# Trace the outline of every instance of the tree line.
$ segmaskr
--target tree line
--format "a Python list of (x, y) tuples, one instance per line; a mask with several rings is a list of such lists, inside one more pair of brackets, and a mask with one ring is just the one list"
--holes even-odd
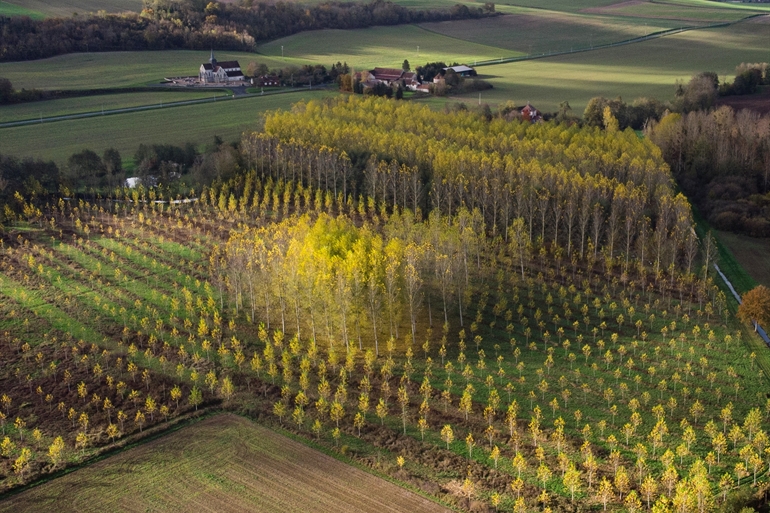
[(474, 8), (459, 4), (448, 9), (409, 9), (388, 1), (360, 2), (331, 2), (310, 6), (287, 2), (272, 3), (251, 1), (240, 3), (194, 0), (144, 0), (141, 13), (108, 14), (102, 11), (96, 14), (82, 14), (67, 18), (51, 18), (36, 20), (26, 17), (0, 17), (0, 62), (36, 59), (74, 52), (156, 50), (172, 49), (253, 51), (257, 43), (309, 30), (365, 28), (376, 25), (391, 25), (474, 18), (495, 14), (493, 3)]
[(685, 113), (712, 109), (718, 106), (719, 99), (725, 97), (755, 94), (760, 86), (770, 84), (770, 76), (767, 63), (742, 63), (735, 68), (735, 75), (732, 81), (720, 80), (715, 72), (702, 72), (695, 75), (686, 83), (679, 81), (675, 84), (674, 98), (670, 101), (662, 101), (655, 98), (640, 97), (629, 103), (620, 98), (610, 99), (602, 97), (594, 97), (588, 103), (583, 114), (583, 122), (595, 126), (603, 126), (603, 112), (606, 106), (610, 108), (613, 116), (618, 120), (620, 130), (630, 127), (636, 130), (644, 129), (650, 121), (656, 121), (669, 112)]

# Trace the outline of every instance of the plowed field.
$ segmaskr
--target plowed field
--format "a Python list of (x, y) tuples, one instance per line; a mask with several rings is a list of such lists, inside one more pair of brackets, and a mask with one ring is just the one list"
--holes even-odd
[(218, 415), (154, 441), (109, 458), (0, 502), (0, 512), (28, 512), (47, 511), (88, 513), (105, 511), (208, 512), (349, 512), (432, 512), (447, 511), (443, 507), (384, 480), (348, 465), (247, 420), (233, 415)]

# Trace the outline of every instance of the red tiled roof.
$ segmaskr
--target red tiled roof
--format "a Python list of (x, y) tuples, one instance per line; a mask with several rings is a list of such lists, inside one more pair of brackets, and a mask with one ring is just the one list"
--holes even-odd
[(403, 75), (404, 71), (400, 69), (382, 68), (375, 68), (371, 72), (377, 80), (387, 80), (391, 81), (400, 79)]

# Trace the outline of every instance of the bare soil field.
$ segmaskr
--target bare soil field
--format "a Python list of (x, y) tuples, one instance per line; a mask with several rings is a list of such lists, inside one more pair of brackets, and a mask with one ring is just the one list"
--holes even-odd
[(193, 511), (240, 512), (244, 511), (265, 512), (384, 512), (407, 511), (433, 512), (448, 511), (444, 507), (377, 477), (355, 468), (243, 418), (228, 413), (212, 417), (172, 434), (132, 449), (31, 489), (0, 502), (0, 512), (26, 512), (49, 511), (54, 508), (59, 512), (138, 511), (186, 512)]
[(762, 114), (770, 113), (770, 87), (765, 87), (764, 91), (756, 94), (740, 96), (730, 96), (721, 98), (717, 100), (717, 105), (728, 105), (737, 111), (745, 109), (752, 110)]

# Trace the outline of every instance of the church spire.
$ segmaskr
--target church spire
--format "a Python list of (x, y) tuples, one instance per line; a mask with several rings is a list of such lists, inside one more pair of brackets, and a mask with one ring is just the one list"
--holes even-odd
[(210, 57), (209, 61), (212, 66), (216, 64), (216, 59), (214, 55), (213, 48), (211, 50)]

